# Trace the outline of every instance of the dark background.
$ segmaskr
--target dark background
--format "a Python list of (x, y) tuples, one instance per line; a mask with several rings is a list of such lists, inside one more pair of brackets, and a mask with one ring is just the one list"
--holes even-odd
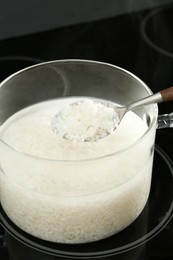
[(18, 0), (0, 0), (0, 39), (4, 39), (9, 38), (40, 32), (45, 32), (46, 30), (55, 29), (66, 26), (99, 20), (101, 19), (118, 16), (118, 15), (123, 14), (129, 13), (135, 11), (143, 10), (164, 5), (173, 1), (171, 0), (81, 0), (32, 0), (28, 1)]

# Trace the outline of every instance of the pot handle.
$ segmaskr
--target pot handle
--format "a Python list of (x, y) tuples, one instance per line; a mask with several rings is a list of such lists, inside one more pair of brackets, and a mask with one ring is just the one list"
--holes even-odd
[(166, 114), (158, 115), (157, 125), (157, 129), (168, 128), (172, 128), (173, 126), (173, 112), (172, 112), (168, 114)]

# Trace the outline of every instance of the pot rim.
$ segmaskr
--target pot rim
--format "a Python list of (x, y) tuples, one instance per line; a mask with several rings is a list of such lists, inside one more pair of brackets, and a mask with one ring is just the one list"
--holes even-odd
[[(154, 115), (152, 120), (149, 126), (143, 135), (129, 146), (119, 150), (119, 151), (114, 152), (110, 153), (100, 156), (92, 158), (77, 160), (64, 160), (52, 159), (39, 156), (36, 156), (29, 153), (23, 152), (11, 146), (0, 138), (0, 144), (1, 144), (12, 151), (25, 156), (31, 158), (35, 160), (40, 160), (61, 163), (65, 164), (69, 163), (70, 164), (83, 163), (92, 162), (94, 161), (112, 157), (123, 153), (127, 151), (133, 147), (137, 145), (147, 136), (150, 131), (154, 128), (156, 129), (157, 120), (158, 112), (158, 108), (157, 104), (153, 104), (153, 110), (155, 115)], [(55, 60), (38, 63), (20, 70), (16, 72), (9, 76), (0, 83), (0, 89), (7, 82), (11, 80), (17, 76), (22, 73), (34, 69), (32, 68), (40, 67), (51, 64), (70, 63), (84, 63), (97, 64), (99, 65), (111, 67), (117, 70), (119, 70), (127, 75), (128, 75), (138, 82), (147, 90), (148, 94), (153, 94), (152, 90), (139, 78), (135, 75), (127, 70), (118, 66), (108, 63), (104, 62), (91, 60), (81, 59), (64, 59), (60, 60)], [(0, 125), (0, 131), (1, 129), (2, 125), (1, 127)]]

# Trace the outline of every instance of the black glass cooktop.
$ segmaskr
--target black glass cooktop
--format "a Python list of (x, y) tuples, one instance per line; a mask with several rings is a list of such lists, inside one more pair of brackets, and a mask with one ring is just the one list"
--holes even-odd
[[(152, 90), (156, 92), (173, 84), (173, 27), (172, 23), (173, 9), (172, 4), (150, 10), (146, 10), (132, 13), (127, 11), (124, 15), (87, 23), (75, 25), (31, 35), (0, 41), (0, 81), (12, 73), (24, 67), (43, 61), (58, 59), (66, 59), (74, 58), (98, 60), (114, 64), (129, 70), (145, 81)], [(123, 231), (116, 235), (98, 242), (81, 245), (59, 245), (42, 241), (32, 237), (18, 229), (7, 217), (1, 208), (0, 212), (2, 224), (7, 231), (0, 225), (0, 260), (29, 260), (70, 259), (141, 260), (173, 260), (173, 221), (172, 217), (173, 211), (173, 128), (169, 129), (158, 129), (156, 136), (156, 143), (151, 192), (147, 205), (137, 220), (131, 225)], [(164, 104), (159, 104), (159, 113), (161, 114), (173, 112), (173, 102), (169, 102)]]

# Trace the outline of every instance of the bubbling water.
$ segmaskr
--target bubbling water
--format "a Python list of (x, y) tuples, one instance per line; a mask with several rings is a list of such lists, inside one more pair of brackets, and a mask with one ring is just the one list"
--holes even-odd
[(52, 130), (51, 119), (65, 106), (79, 101), (79, 98), (61, 98), (63, 99), (52, 100), (36, 104), (20, 111), (7, 120), (2, 127), (0, 135), (2, 140), (15, 149), (6, 149), (0, 146), (1, 157), (0, 188), (1, 203), (7, 215), (18, 227), (32, 235), (49, 241), (65, 243), (82, 243), (94, 241), (107, 237), (118, 232), (126, 227), (136, 219), (144, 207), (149, 196), (153, 156), (150, 151), (153, 144), (153, 135), (140, 142), (136, 143), (145, 133), (148, 127), (133, 111), (126, 114), (116, 131), (108, 136), (95, 142), (73, 142), (57, 136)]

